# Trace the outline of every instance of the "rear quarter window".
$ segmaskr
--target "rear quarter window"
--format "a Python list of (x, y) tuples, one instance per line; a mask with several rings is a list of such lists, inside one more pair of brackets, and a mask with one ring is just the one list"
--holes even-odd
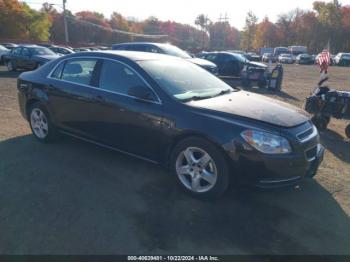
[[(94, 72), (97, 61), (96, 59), (90, 59), (86, 58), (88, 59), (74, 59), (66, 61), (63, 68), (60, 79), (70, 82), (78, 84), (89, 85), (91, 81), (93, 72)], [(57, 74), (59, 74), (59, 71), (57, 71)], [(59, 68), (56, 69), (59, 70)]]

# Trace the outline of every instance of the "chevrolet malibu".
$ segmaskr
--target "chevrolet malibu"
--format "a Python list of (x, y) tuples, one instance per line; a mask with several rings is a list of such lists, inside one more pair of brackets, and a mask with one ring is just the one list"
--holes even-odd
[(304, 178), (314, 176), (323, 157), (324, 149), (319, 143), (319, 136), (317, 130), (303, 111), (284, 103), (262, 96), (232, 88), (207, 71), (192, 63), (179, 58), (158, 54), (123, 51), (78, 53), (59, 58), (41, 67), (35, 71), (22, 73), (18, 80), (18, 90), (19, 104), (23, 117), (27, 119), (35, 139), (45, 143), (52, 141), (61, 133), (148, 161), (168, 166), (180, 186), (186, 191), (199, 198), (216, 198), (226, 191), (230, 183), (235, 185), (246, 183), (265, 188), (292, 185)]

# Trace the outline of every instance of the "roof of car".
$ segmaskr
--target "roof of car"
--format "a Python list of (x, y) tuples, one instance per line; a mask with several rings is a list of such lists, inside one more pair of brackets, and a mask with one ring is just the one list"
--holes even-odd
[(127, 43), (113, 44), (113, 46), (117, 46), (132, 45), (154, 45), (160, 47), (166, 45), (172, 45), (168, 43), (149, 42), (125, 42)]
[[(172, 56), (161, 54), (145, 52), (132, 51), (112, 50), (108, 50), (106, 51), (98, 51), (84, 52), (84, 55), (89, 56), (96, 56), (107, 57), (111, 56), (116, 58), (121, 57), (123, 57), (133, 61), (157, 60), (174, 59), (180, 59), (180, 58)], [(82, 53), (76, 53), (71, 55), (73, 56), (71, 57), (78, 56), (82, 56)]]
[(212, 51), (214, 52), (209, 52), (206, 54), (224, 54), (234, 56), (238, 56), (236, 55), (240, 56), (243, 56), (243, 54), (231, 52), (225, 51)]
[(41, 46), (30, 44), (22, 44), (16, 47), (20, 47), (35, 48), (46, 48)]

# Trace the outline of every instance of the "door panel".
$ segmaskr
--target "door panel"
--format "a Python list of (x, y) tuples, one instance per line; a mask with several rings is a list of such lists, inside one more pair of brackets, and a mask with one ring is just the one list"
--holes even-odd
[(94, 70), (97, 65), (97, 59), (86, 59), (70, 59), (64, 64), (60, 64), (52, 74), (47, 86), (49, 97), (49, 103), (55, 119), (55, 122), (62, 128), (75, 133), (93, 138), (93, 124), (95, 120), (91, 118), (92, 113), (95, 109), (95, 104), (96, 90), (89, 85), (92, 83)]
[(95, 125), (96, 129), (95, 134), (119, 149), (157, 161), (161, 153), (160, 143), (159, 142), (162, 138), (161, 128), (162, 114), (162, 106), (156, 99), (155, 93), (153, 101), (147, 101), (134, 98), (128, 95), (128, 89), (131, 87), (147, 85), (133, 69), (123, 64), (109, 60), (105, 60), (101, 69), (99, 85), (97, 104), (96, 109), (93, 113), (93, 119), (98, 119), (98, 123)]
[(98, 94), (96, 95), (94, 108), (90, 112), (90, 119), (94, 120), (94, 123), (91, 123), (93, 136), (98, 138), (102, 142), (116, 147), (124, 151), (146, 157), (155, 161), (159, 160), (159, 156), (161, 149), (159, 148), (161, 136), (161, 122), (162, 118), (161, 109), (161, 105), (138, 100), (133, 98), (101, 90), (96, 90)]

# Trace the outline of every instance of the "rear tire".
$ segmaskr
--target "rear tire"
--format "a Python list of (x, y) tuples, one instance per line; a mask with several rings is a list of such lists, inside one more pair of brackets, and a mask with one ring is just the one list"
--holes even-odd
[(350, 124), (346, 126), (348, 127), (345, 128), (345, 133), (348, 138), (350, 138)]
[(56, 127), (53, 124), (47, 111), (44, 106), (39, 103), (35, 103), (29, 107), (28, 114), (28, 118), (30, 126), (31, 129), (33, 134), (36, 139), (43, 143), (46, 143), (54, 141), (58, 136), (58, 132)]
[(180, 187), (188, 193), (197, 198), (204, 199), (216, 199), (223, 195), (229, 186), (229, 176), (230, 170), (229, 165), (224, 154), (213, 144), (204, 139), (195, 137), (191, 137), (183, 140), (176, 145), (172, 152), (170, 163), (172, 171)]

